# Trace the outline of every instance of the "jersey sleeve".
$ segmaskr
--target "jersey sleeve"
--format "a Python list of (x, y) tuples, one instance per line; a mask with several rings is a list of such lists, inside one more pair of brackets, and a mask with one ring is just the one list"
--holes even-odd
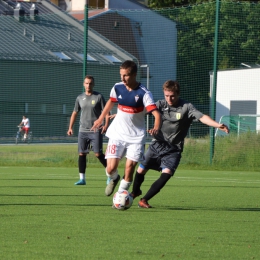
[(188, 114), (189, 118), (193, 118), (197, 120), (199, 120), (204, 114), (200, 112), (200, 111), (195, 108), (193, 104), (189, 103), (188, 108), (189, 109), (188, 112), (189, 110)]
[(110, 100), (113, 102), (118, 102), (117, 97), (116, 91), (115, 90), (115, 86), (111, 89), (110, 96)]
[(103, 110), (106, 104), (106, 101), (103, 95), (101, 93), (100, 95), (100, 101), (101, 109)]
[(152, 93), (149, 91), (145, 93), (143, 100), (144, 105), (146, 109), (147, 113), (149, 113), (157, 109), (157, 107), (153, 99)]
[(74, 111), (75, 112), (79, 112), (81, 109), (79, 102), (79, 97), (77, 97), (75, 103), (73, 112)]

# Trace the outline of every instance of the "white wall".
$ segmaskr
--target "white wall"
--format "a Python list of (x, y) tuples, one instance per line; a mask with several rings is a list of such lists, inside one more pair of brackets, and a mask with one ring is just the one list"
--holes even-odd
[(71, 3), (72, 1), (71, 6), (71, 10), (73, 11), (84, 10), (85, 8), (85, 4), (86, 0), (72, 0)]
[[(216, 110), (216, 122), (220, 120), (221, 116), (226, 115), (230, 115), (230, 101), (245, 101), (245, 100), (249, 101), (257, 100), (257, 114), (260, 114), (260, 68), (251, 68), (249, 69), (240, 69), (234, 70), (218, 71), (217, 77)], [(259, 131), (260, 129), (260, 118), (257, 118), (257, 125)]]

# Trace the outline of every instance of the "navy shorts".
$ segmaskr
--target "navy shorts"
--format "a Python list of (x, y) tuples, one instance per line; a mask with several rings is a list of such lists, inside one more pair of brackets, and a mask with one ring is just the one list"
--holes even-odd
[(103, 149), (103, 135), (99, 132), (79, 132), (78, 137), (78, 152), (81, 153), (88, 153), (92, 150), (95, 153), (102, 153)]
[(162, 169), (167, 168), (171, 170), (172, 174), (173, 175), (179, 164), (181, 157), (181, 151), (176, 147), (170, 145), (166, 142), (161, 142), (155, 141), (150, 144), (145, 154), (145, 159), (141, 163), (144, 168), (148, 170), (148, 169), (152, 169), (158, 171), (162, 171)]

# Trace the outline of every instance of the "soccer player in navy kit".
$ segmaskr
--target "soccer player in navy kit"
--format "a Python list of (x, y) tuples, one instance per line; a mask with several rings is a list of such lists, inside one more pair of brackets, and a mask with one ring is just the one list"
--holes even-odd
[(93, 90), (94, 86), (94, 76), (87, 75), (84, 80), (83, 84), (85, 89), (85, 92), (79, 95), (76, 99), (75, 105), (70, 120), (69, 128), (67, 132), (69, 136), (73, 134), (73, 127), (78, 113), (80, 112), (80, 125), (78, 137), (78, 149), (79, 155), (78, 162), (79, 174), (80, 178), (78, 182), (75, 183), (75, 185), (86, 185), (85, 177), (85, 173), (87, 165), (86, 157), (92, 146), (92, 148), (96, 156), (105, 168), (107, 164), (105, 157), (103, 153), (103, 133), (105, 133), (108, 127), (109, 123), (109, 115), (106, 115), (105, 125), (103, 122), (99, 131), (94, 131), (90, 130), (95, 120), (97, 120), (101, 114), (104, 108), (106, 103), (103, 95)]
[(135, 169), (138, 162), (143, 158), (146, 135), (145, 122), (145, 117), (146, 113), (152, 113), (155, 118), (154, 127), (148, 131), (151, 134), (157, 134), (160, 127), (161, 118), (154, 101), (151, 92), (140, 83), (136, 81), (137, 71), (137, 66), (135, 62), (127, 60), (120, 67), (121, 82), (115, 84), (110, 93), (110, 97), (99, 119), (94, 122), (92, 130), (99, 128), (104, 118), (112, 109), (115, 103), (118, 103), (117, 113), (113, 121), (110, 125), (106, 133), (109, 140), (106, 152), (107, 165), (106, 170), (106, 175), (111, 179), (105, 190), (105, 194), (110, 197), (120, 179), (117, 170), (120, 159), (124, 156), (127, 158), (125, 167), (124, 176), (120, 183), (119, 190), (128, 190), (132, 182)]
[(177, 81), (167, 80), (163, 86), (163, 90), (165, 99), (156, 102), (157, 107), (162, 117), (162, 125), (160, 130), (154, 137), (145, 154), (145, 160), (141, 162), (136, 172), (134, 181), (132, 194), (133, 198), (139, 196), (143, 193), (140, 189), (142, 183), (143, 183), (146, 172), (150, 169), (156, 170), (161, 172), (160, 177), (153, 183), (148, 191), (139, 202), (138, 206), (142, 208), (151, 208), (148, 201), (157, 194), (174, 174), (179, 164), (184, 144), (184, 139), (193, 120), (197, 120), (209, 126), (217, 128), (227, 133), (230, 131), (227, 126), (223, 124), (219, 124), (208, 116), (203, 114), (199, 111), (190, 103), (180, 98), (179, 99), (180, 91), (180, 87)]

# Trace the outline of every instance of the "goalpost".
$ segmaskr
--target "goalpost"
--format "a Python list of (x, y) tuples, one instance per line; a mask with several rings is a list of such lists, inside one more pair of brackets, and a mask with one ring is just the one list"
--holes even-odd
[[(226, 125), (230, 127), (230, 132), (233, 133), (237, 133), (238, 138), (240, 136), (239, 135), (246, 132), (250, 132), (258, 134), (260, 133), (260, 115), (256, 114), (237, 114), (239, 115), (231, 116), (222, 116), (219, 121), (219, 123), (227, 124)], [(217, 129), (214, 136), (219, 136), (224, 135), (226, 134), (221, 131)]]

